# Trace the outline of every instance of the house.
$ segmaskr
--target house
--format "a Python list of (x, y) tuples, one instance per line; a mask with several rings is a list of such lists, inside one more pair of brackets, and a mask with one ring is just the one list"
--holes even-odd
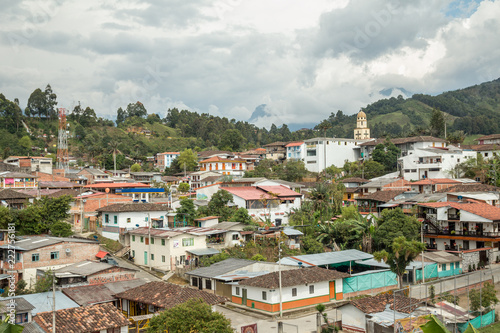
[(247, 169), (247, 165), (245, 160), (236, 157), (230, 158), (226, 158), (215, 156), (210, 158), (203, 160), (199, 162), (200, 167), (200, 171), (212, 171), (224, 175), (238, 177), (242, 177)]
[(398, 162), (401, 167), (401, 177), (409, 181), (416, 181), (421, 179), (438, 178), (445, 178), (450, 176), (453, 178), (459, 178), (460, 174), (456, 169), (457, 165), (469, 159), (476, 157), (476, 152), (469, 150), (465, 150), (452, 146), (445, 147), (432, 147), (415, 149), (412, 154), (407, 155), (398, 159)]
[(491, 134), (493, 135), (488, 135), (480, 137), (475, 140), (476, 141), (481, 145), (486, 145), (491, 144), (496, 145), (500, 145), (500, 134)]
[(24, 295), (20, 296), (10, 297), (5, 298), (6, 300), (22, 298), (34, 306), (35, 307), (31, 310), (31, 314), (34, 318), (39, 312), (53, 311), (52, 302), (48, 302), (49, 298), (51, 301), (55, 295), (55, 306), (56, 310), (66, 309), (79, 307), (80, 306), (64, 294), (59, 290), (56, 290), (54, 295), (52, 291), (39, 293), (29, 294)]
[(118, 307), (119, 307), (118, 297), (117, 299), (114, 295), (122, 292), (142, 285), (146, 283), (146, 281), (142, 279), (132, 279), (134, 280), (129, 280), (99, 284), (70, 287), (63, 288), (62, 292), (68, 297), (79, 305), (84, 306), (103, 303), (110, 303)]
[(2, 162), (9, 164), (14, 165), (21, 168), (25, 167), (29, 168), (31, 172), (37, 172), (37, 171), (49, 174), (52, 174), (53, 163), (52, 158), (48, 157), (26, 156), (11, 156), (7, 158)]
[(87, 182), (87, 184), (102, 183), (104, 182), (108, 183), (112, 183), (113, 181), (110, 177), (110, 175), (98, 169), (92, 168), (85, 168), (76, 173), (77, 176), (82, 176), (86, 178)]
[[(405, 195), (405, 190), (384, 190), (370, 193), (361, 197), (357, 197), (356, 202), (357, 200), (358, 208), (359, 212), (380, 214), (383, 209), (390, 208), (394, 208), (400, 205), (397, 203), (391, 203), (392, 201), (396, 201), (400, 199), (405, 199), (409, 198)], [(415, 195), (418, 193), (414, 193)]]
[(181, 178), (173, 176), (163, 176), (162, 178), (161, 176), (161, 181), (164, 183), (168, 186), (176, 186), (180, 184), (181, 180)]
[(131, 230), (136, 228), (150, 226), (151, 222), (150, 220), (155, 218), (164, 219), (170, 209), (167, 205), (148, 203), (118, 203), (99, 208), (96, 210), (101, 217), (102, 228), (102, 235), (113, 240), (118, 240), (124, 235), (127, 230)]
[(361, 190), (359, 197), (361, 197), (369, 193), (373, 193), (379, 191), (384, 191), (389, 190), (396, 191), (394, 190), (407, 191), (411, 191), (411, 186), (410, 182), (406, 180), (401, 178), (385, 177), (381, 177), (372, 179), (367, 183), (358, 186)]
[(387, 330), (379, 327), (376, 331), (373, 323), (377, 321), (377, 317), (383, 317), (390, 322), (388, 326), (394, 326), (394, 318), (396, 320), (409, 317), (412, 312), (419, 306), (419, 300), (402, 296), (395, 296), (385, 293), (376, 296), (361, 298), (353, 300), (348, 303), (343, 305), (339, 308), (342, 313), (342, 326), (343, 330), (358, 332), (394, 332), (394, 327)]
[(154, 166), (160, 170), (162, 172), (164, 172), (166, 168), (170, 168), (172, 164), (172, 163), (180, 154), (180, 152), (166, 152), (162, 153), (159, 153), (155, 154), (154, 159)]
[(198, 159), (198, 161), (200, 161), (214, 157), (229, 158), (235, 155), (231, 152), (229, 151), (209, 150), (205, 150), (207, 151), (202, 151), (197, 153)]
[(429, 245), (429, 249), (444, 251), (460, 255), (463, 260), (463, 271), (468, 271), (470, 266), (476, 267), (481, 263), (490, 263), (495, 262), (497, 257), (500, 256), (499, 250), (500, 242), (500, 208), (481, 202), (470, 199), (462, 202), (438, 202), (418, 203), (420, 211), (420, 216), (424, 218), (424, 222), (427, 226), (424, 230), (424, 237)]
[(75, 197), (75, 200), (70, 209), (69, 213), (70, 213), (72, 222), (76, 230), (81, 230), (85, 229), (91, 231), (97, 231), (97, 223), (98, 209), (116, 203), (131, 203), (133, 198), (126, 196), (109, 193), (96, 192), (98, 193), (84, 193)]
[(304, 140), (306, 152), (305, 153), (304, 161), (306, 169), (311, 172), (321, 172), (328, 167), (332, 165), (339, 167), (342, 167), (345, 163), (345, 161), (353, 162), (358, 161), (361, 157), (359, 144), (367, 140), (355, 139), (331, 138), (323, 137), (311, 138), (313, 139)]
[[(428, 279), (435, 277), (446, 277), (461, 274), (463, 270), (462, 267), (463, 267), (462, 263), (463, 259), (455, 254), (444, 251), (428, 251), (423, 254), (424, 262), (429, 262), (434, 264), (434, 266), (428, 267), (426, 265), (425, 272), (425, 278)], [(422, 256), (420, 253), (413, 261), (418, 262), (422, 260)], [(427, 243), (428, 249), (431, 249), (430, 245)], [(433, 272), (435, 269), (435, 273)]]
[(15, 324), (22, 324), (27, 323), (32, 321), (32, 314), (31, 312), (35, 307), (30, 303), (22, 297), (17, 297), (19, 298), (15, 298), (7, 300), (0, 300), (0, 321), (4, 321), (7, 316), (11, 315), (10, 310), (14, 305), (15, 311)]
[(213, 226), (218, 224), (219, 222), (219, 217), (217, 216), (208, 216), (206, 217), (198, 218), (194, 220), (195, 226), (198, 227), (202, 228), (209, 227), (213, 227)]
[(146, 184), (150, 184), (153, 182), (161, 182), (161, 178), (162, 176), (161, 172), (130, 172), (130, 175), (133, 180), (140, 183)]
[(420, 180), (411, 183), (411, 190), (415, 192), (422, 193), (433, 193), (439, 191), (444, 190), (450, 187), (461, 184), (461, 182), (457, 180), (446, 178), (429, 178)]
[(191, 174), (191, 178), (189, 183), (192, 190), (194, 190), (200, 187), (201, 187), (213, 184), (219, 181), (222, 177), (221, 173), (210, 171), (197, 171), (192, 173)]
[(498, 144), (480, 144), (476, 145), (461, 145), (460, 148), (474, 151), (479, 155), (485, 160), (491, 159), (492, 158), (499, 154), (500, 150), (500, 145)]
[(26, 204), (33, 202), (34, 198), (33, 196), (26, 194), (10, 189), (0, 189), (0, 206), (8, 207), (12, 209), (21, 209), (25, 208)]
[(126, 238), (125, 243), (130, 246), (130, 253), (133, 258), (135, 263), (142, 266), (147, 266), (164, 271), (175, 270), (177, 266), (183, 266), (191, 261), (191, 259), (195, 260), (193, 252), (197, 254), (199, 250), (206, 255), (220, 253), (216, 250), (209, 249), (207, 245), (207, 234), (222, 234), (224, 231), (206, 228), (195, 228), (191, 227), (170, 229), (158, 228), (150, 228), (140, 227), (129, 231)]
[(284, 224), (288, 224), (288, 214), (291, 210), (300, 208), (301, 202), (303, 195), (292, 190), (282, 185), (277, 186), (260, 186), (238, 187), (224, 187), (223, 189), (233, 195), (233, 201), (236, 206), (246, 208), (251, 216), (259, 218), (262, 220), (268, 220), (272, 222), (277, 226)]
[(196, 289), (189, 287), (185, 287), (170, 283), (157, 281), (159, 282), (151, 282), (128, 290), (115, 295), (120, 301), (121, 306), (120, 309), (128, 317), (151, 314), (168, 309), (194, 298), (201, 299), (209, 305), (213, 305), (223, 303), (228, 300), (224, 297), (218, 296), (212, 293)]
[(363, 190), (358, 187), (362, 185), (370, 182), (370, 181), (363, 178), (357, 177), (349, 177), (351, 178), (346, 178), (340, 181), (344, 184), (345, 188), (345, 189), (343, 197), (343, 202), (345, 203), (349, 202), (353, 202), (359, 195), (361, 192)]
[[(232, 289), (231, 284), (238, 281), (278, 271), (280, 266), (274, 263), (234, 258), (228, 258), (228, 259), (215, 263), (207, 267), (203, 267), (186, 272), (189, 277), (190, 285), (201, 290), (206, 289), (218, 295), (231, 298), (232, 294)], [(299, 269), (299, 267), (286, 266), (282, 265), (281, 270)]]
[[(32, 173), (37, 176), (38, 176), (38, 181), (41, 182), (70, 182), (70, 179), (64, 176), (64, 172), (62, 175), (58, 175), (56, 170), (60, 170), (58, 169), (53, 169), (55, 170), (51, 173), (42, 172), (38, 171)], [(77, 185), (79, 184), (74, 184)]]
[[(426, 148), (431, 147), (435, 147), (446, 148), (446, 140), (430, 136), (414, 136), (416, 137), (400, 138), (390, 139), (390, 142), (394, 144), (398, 148), (401, 150), (401, 156), (405, 156), (413, 154), (416, 149)], [(361, 157), (365, 160), (369, 160), (373, 151), (378, 144), (384, 144), (387, 140), (383, 138), (381, 139), (371, 140), (359, 144), (361, 151)]]
[(1, 245), (0, 249), (2, 253), (1, 263), (2, 273), (9, 271), (15, 276), (17, 280), (23, 279), (27, 282), (28, 286), (32, 286), (36, 281), (36, 274), (38, 269), (47, 268), (51, 268), (52, 270), (85, 260), (92, 260), (99, 251), (99, 243), (95, 240), (80, 238), (67, 238), (42, 235), (34, 235), (30, 236), (20, 236), (16, 238), (15, 247), (16, 257), (13, 269), (7, 260), (8, 256), (8, 252), (12, 247), (12, 245)]
[(214, 194), (220, 189), (222, 182), (216, 182), (216, 183), (209, 185), (204, 186), (196, 188), (195, 190), (196, 196), (196, 200), (203, 200), (208, 202), (211, 198), (213, 194)]
[[(99, 332), (116, 333), (128, 333), (129, 320), (123, 315), (121, 311), (111, 304), (105, 303), (74, 308), (58, 310), (55, 313), (55, 333), (68, 333), (72, 332), (91, 333)], [(41, 327), (44, 332), (49, 333), (53, 332), (53, 312), (43, 312), (37, 314), (34, 320)]]
[[(343, 299), (342, 283), (342, 279), (349, 276), (348, 274), (332, 270), (316, 267), (288, 270), (280, 272), (274, 272), (259, 276), (246, 279), (235, 283), (232, 287), (232, 302), (238, 304), (272, 313), (276, 313), (280, 311), (280, 304), (283, 310), (290, 310), (332, 301)], [(281, 293), (282, 295), (280, 303), (280, 281), (279, 275), (281, 275)]]
[[(121, 267), (102, 262), (98, 262), (87, 260), (73, 264), (57, 269), (53, 271), (57, 279), (57, 286), (82, 285), (88, 285), (99, 284), (136, 279), (136, 270), (130, 269), (125, 267)], [(40, 269), (36, 272), (38, 276), (43, 276), (48, 269)]]
[(207, 245), (208, 247), (220, 250), (221, 249), (230, 247), (239, 246), (244, 242), (244, 237), (241, 235), (246, 224), (238, 222), (222, 222), (210, 226), (210, 228), (222, 231), (221, 233), (209, 235), (207, 237)]
[(266, 149), (266, 153), (265, 158), (270, 160), (277, 161), (282, 161), (286, 159), (286, 155), (287, 151), (286, 146), (289, 142), (275, 142), (262, 146)]
[(0, 172), (0, 188), (4, 189), (8, 188), (13, 189), (34, 189), (38, 188), (38, 184), (37, 177), (29, 174), (17, 172), (3, 171), (5, 172)]
[(304, 141), (300, 141), (296, 142), (292, 142), (285, 145), (286, 151), (286, 159), (292, 161), (304, 161), (305, 155), (305, 145)]

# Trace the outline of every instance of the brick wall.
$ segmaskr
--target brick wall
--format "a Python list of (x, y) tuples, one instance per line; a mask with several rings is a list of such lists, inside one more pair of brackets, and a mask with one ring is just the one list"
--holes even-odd
[(104, 273), (101, 272), (87, 277), (87, 282), (91, 285), (108, 283), (113, 282), (123, 281), (136, 279), (136, 272), (134, 272), (119, 270), (119, 271)]

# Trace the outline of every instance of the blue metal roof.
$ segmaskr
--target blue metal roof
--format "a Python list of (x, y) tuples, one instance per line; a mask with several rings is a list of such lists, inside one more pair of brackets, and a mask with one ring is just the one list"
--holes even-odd
[(288, 257), (281, 259), (281, 264), (289, 265), (298, 266), (300, 261), (302, 266), (303, 267), (321, 266), (344, 263), (348, 264), (350, 262), (358, 260), (363, 260), (372, 259), (374, 255), (353, 249), (348, 250), (322, 253), (315, 254), (303, 255)]

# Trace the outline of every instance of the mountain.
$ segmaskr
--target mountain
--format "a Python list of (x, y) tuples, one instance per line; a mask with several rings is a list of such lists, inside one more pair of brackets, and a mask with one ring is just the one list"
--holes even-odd
[(258, 106), (257, 106), (254, 111), (253, 111), (251, 116), (248, 121), (248, 122), (252, 123), (256, 121), (260, 118), (262, 118), (268, 116), (269, 114), (266, 109), (267, 104), (262, 104)]
[(389, 88), (381, 90), (379, 92), (382, 96), (391, 97), (398, 97), (396, 96), (401, 95), (406, 98), (413, 96), (412, 95), (412, 93), (403, 88)]

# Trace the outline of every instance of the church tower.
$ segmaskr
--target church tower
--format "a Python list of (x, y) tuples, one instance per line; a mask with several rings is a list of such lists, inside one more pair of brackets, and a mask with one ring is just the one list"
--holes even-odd
[(367, 125), (367, 121), (366, 114), (362, 111), (360, 111), (357, 115), (357, 127), (354, 131), (354, 139), (364, 139), (362, 140), (370, 139), (370, 130)]

